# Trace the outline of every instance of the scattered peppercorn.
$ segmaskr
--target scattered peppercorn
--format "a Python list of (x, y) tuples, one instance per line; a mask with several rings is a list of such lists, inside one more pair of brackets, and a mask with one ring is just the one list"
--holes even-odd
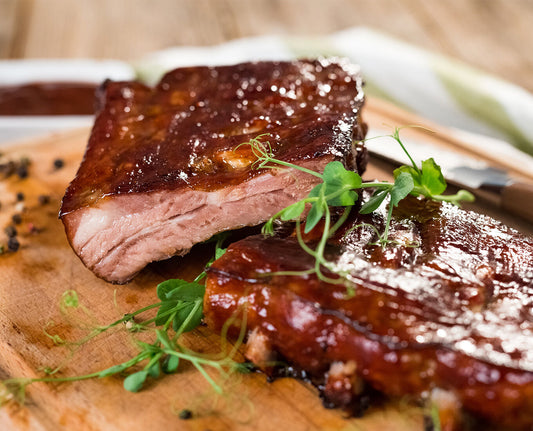
[(22, 218), (20, 214), (18, 213), (16, 213), (12, 215), (12, 222), (17, 225), (21, 224), (22, 220)]
[(11, 225), (8, 225), (4, 230), (5, 234), (10, 238), (12, 238), (16, 236), (17, 235), (17, 231), (15, 227)]
[(179, 416), (180, 419), (186, 420), (192, 418), (193, 415), (191, 410), (187, 409), (184, 409), (180, 411), (178, 416)]
[(46, 195), (39, 195), (38, 197), (38, 201), (40, 205), (45, 205), (49, 203), (50, 201), (50, 196)]
[(24, 201), (25, 197), (24, 193), (23, 192), (19, 192), (16, 194), (16, 198), (17, 202), (19, 202)]
[(16, 237), (10, 237), (8, 241), (8, 249), (13, 252), (15, 252), (19, 250), (20, 244)]
[(55, 169), (61, 169), (64, 165), (64, 160), (60, 158), (58, 158), (54, 160), (53, 164)]
[(2, 174), (4, 178), (7, 178), (16, 173), (20, 178), (26, 178), (28, 175), (28, 167), (31, 163), (30, 159), (26, 157), (22, 157), (19, 161), (8, 160), (0, 164), (0, 174)]
[(26, 165), (19, 165), (17, 168), (17, 174), (21, 180), (28, 177), (28, 170)]
[(4, 178), (7, 178), (14, 174), (16, 167), (15, 163), (12, 161), (8, 161), (8, 162), (0, 164), (0, 171), (4, 176)]

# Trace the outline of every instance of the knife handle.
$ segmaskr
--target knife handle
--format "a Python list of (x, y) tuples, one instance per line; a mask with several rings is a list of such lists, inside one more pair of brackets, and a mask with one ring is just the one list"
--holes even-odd
[(521, 217), (533, 223), (533, 184), (519, 182), (515, 182), (505, 186), (501, 192), (501, 206), (503, 209)]

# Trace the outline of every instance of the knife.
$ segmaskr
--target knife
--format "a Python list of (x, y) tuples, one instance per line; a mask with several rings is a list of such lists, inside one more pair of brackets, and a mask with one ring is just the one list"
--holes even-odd
[[(497, 205), (503, 210), (519, 216), (530, 222), (533, 222), (533, 184), (520, 181), (512, 178), (505, 170), (492, 166), (487, 162), (409, 137), (402, 137), (402, 142), (416, 164), (420, 165), (421, 161), (432, 157), (440, 167), (447, 182), (470, 191), (479, 197), (486, 199)], [(370, 128), (365, 143), (370, 153), (374, 156), (396, 165), (411, 165), (410, 160), (397, 142), (392, 139), (385, 137), (391, 132)], [(378, 139), (369, 139), (367, 138), (383, 137)]]

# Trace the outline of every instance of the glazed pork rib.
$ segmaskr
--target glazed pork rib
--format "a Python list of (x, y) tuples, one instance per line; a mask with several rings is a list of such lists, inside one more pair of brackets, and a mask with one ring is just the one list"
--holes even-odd
[(365, 221), (383, 229), (383, 215), (356, 216), (329, 246), (329, 259), (348, 272), (355, 294), (350, 298), (345, 286), (323, 282), (314, 275), (275, 275), (280, 271), (304, 271), (313, 267), (314, 259), (304, 252), (294, 237), (274, 237), (252, 236), (231, 245), (226, 253), (209, 268), (204, 309), (208, 325), (218, 330), (234, 314), (246, 309), (249, 338), (247, 356), (260, 366), (282, 358), (323, 387), (327, 403), (349, 408), (360, 395), (362, 380), (371, 387), (392, 396), (423, 396), (439, 390), (452, 395), (464, 409), (492, 423), (530, 430), (533, 423), (533, 241), (487, 217), (449, 205), (412, 198), (402, 202), (395, 211), (390, 238), (401, 244), (385, 247), (370, 244), (376, 240), (370, 228), (360, 228), (343, 235), (351, 227)]
[(267, 142), (276, 158), (320, 171), (332, 160), (339, 160), (352, 169), (362, 171), (366, 162), (366, 153), (361, 145), (353, 145), (353, 141), (364, 138), (365, 128), (358, 117), (364, 100), (358, 67), (343, 60), (325, 59), (309, 61), (244, 63), (232, 66), (181, 68), (168, 73), (154, 89), (137, 82), (106, 82), (101, 90), (100, 107), (81, 166), (64, 195), (60, 214), (71, 246), (87, 267), (100, 277), (114, 283), (126, 283), (149, 262), (187, 253), (194, 244), (207, 240), (218, 232), (259, 224), (281, 209), (307, 195), (318, 179), (293, 169), (255, 169), (253, 163), (256, 159), (249, 146), (238, 146), (260, 136), (263, 143)]

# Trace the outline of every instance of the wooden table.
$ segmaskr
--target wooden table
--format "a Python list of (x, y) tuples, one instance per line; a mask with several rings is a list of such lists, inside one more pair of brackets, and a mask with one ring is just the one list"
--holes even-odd
[(533, 0), (252, 0), (75, 0), (0, 0), (0, 58), (61, 57), (102, 57), (133, 60), (151, 51), (177, 45), (209, 45), (240, 37), (265, 34), (321, 35), (357, 25), (372, 27), (424, 48), (457, 58), (522, 86), (533, 92), (533, 55), (531, 49), (533, 42)]
[[(149, 52), (175, 45), (210, 45), (239, 37), (266, 34), (325, 34), (356, 25), (370, 26), (422, 47), (463, 60), (533, 91), (533, 33), (529, 27), (533, 19), (533, 2), (526, 0), (359, 0), (0, 0), (0, 58), (65, 57), (112, 58), (134, 60)], [(58, 306), (62, 293), (69, 288), (77, 290), (83, 301), (101, 324), (154, 301), (154, 285), (170, 275), (187, 277), (185, 260), (178, 265), (154, 266), (146, 270), (126, 289), (114, 289), (88, 272), (70, 250), (57, 217), (59, 201), (81, 158), (88, 131), (82, 130), (29, 142), (26, 146), (15, 146), (5, 151), (18, 157), (29, 153), (39, 162), (32, 165), (32, 176), (26, 181), (3, 182), (0, 191), (3, 201), (0, 223), (4, 227), (15, 205), (13, 196), (20, 191), (24, 192), (29, 206), (23, 222), (42, 228), (42, 234), (22, 233), (22, 251), (7, 256), (0, 264), (3, 281), (0, 285), (0, 377), (40, 375), (42, 366), (62, 363), (66, 353), (43, 333), (43, 328), (71, 339), (81, 339), (80, 328), (63, 324)], [(400, 404), (374, 409), (362, 419), (345, 419), (340, 411), (323, 409), (315, 391), (308, 385), (292, 379), (282, 379), (269, 386), (261, 374), (244, 375), (229, 391), (254, 406), (254, 415), (231, 398), (218, 412), (205, 397), (206, 388), (201, 376), (189, 368), (136, 395), (123, 391), (120, 379), (81, 382), (70, 385), (37, 385), (31, 388), (26, 405), (10, 403), (0, 410), (0, 429), (37, 430), (114, 430), (181, 429), (195, 431), (209, 429), (217, 431), (288, 428), (296, 430), (423, 430), (423, 411)], [(128, 358), (134, 350), (129, 335), (120, 332), (78, 351), (62, 370), (66, 376), (104, 368)], [(533, 233), (533, 226), (479, 202), (479, 209), (529, 234)], [(181, 408), (199, 405), (201, 401), (212, 410), (192, 421), (180, 421), (175, 414)], [(192, 334), (195, 346), (212, 350), (213, 335), (205, 327)], [(367, 121), (377, 124), (397, 122), (369, 103)], [(58, 172), (50, 169), (54, 156), (65, 158), (66, 167)], [(52, 198), (45, 211), (36, 202), (41, 193), (48, 193)], [(369, 175), (382, 178), (377, 164)]]

